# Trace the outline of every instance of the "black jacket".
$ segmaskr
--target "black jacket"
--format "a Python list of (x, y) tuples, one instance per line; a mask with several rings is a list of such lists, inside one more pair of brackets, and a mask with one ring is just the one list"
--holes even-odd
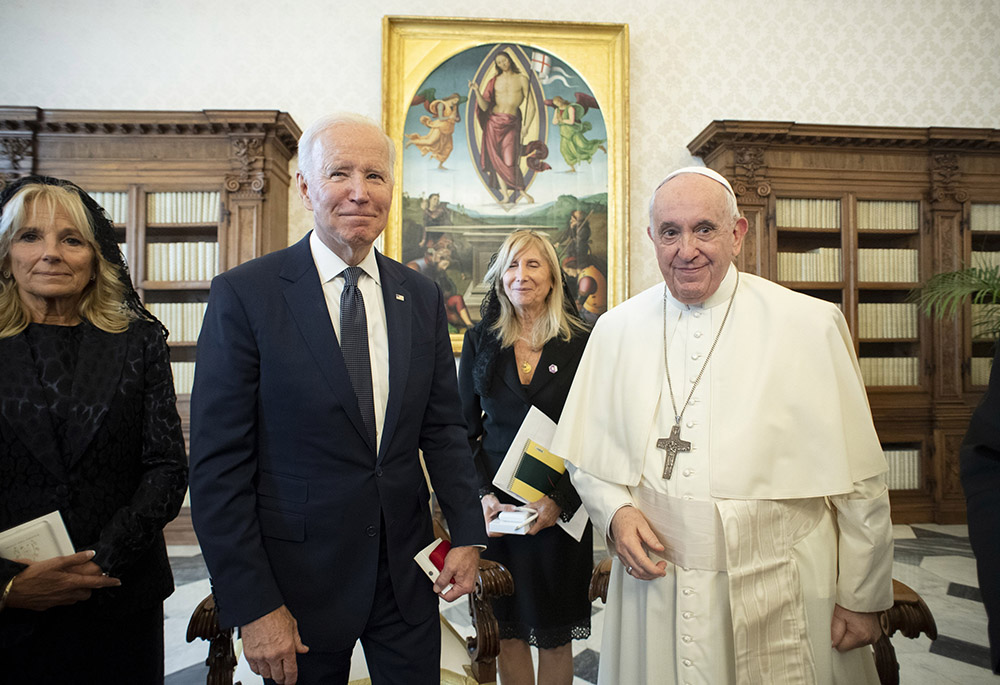
[[(65, 455), (52, 429), (47, 401), (24, 333), (0, 341), (0, 531), (57, 510), (61, 513), (76, 551), (95, 549), (94, 563), (123, 582), (121, 587), (96, 590), (88, 601), (40, 612), (7, 608), (0, 613), (0, 645), (9, 645), (29, 634), (36, 621), (84, 619), (91, 613), (124, 613), (162, 601), (174, 588), (161, 528), (176, 516), (184, 498), (187, 481), (187, 463), (165, 341), (157, 324), (136, 320), (124, 334), (109, 334), (85, 322), (73, 384), (75, 405), (66, 422)], [(0, 587), (23, 568), (20, 564), (0, 559)]]

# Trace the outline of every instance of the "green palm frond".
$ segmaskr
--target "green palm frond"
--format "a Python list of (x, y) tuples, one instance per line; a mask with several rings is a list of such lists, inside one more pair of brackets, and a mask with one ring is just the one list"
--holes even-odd
[[(914, 293), (914, 298), (926, 315), (941, 319), (954, 316), (966, 301), (974, 305), (1000, 305), (1000, 266), (968, 268), (934, 275), (927, 281), (923, 287)], [(995, 337), (1000, 331), (1000, 306), (987, 306), (982, 309), (975, 322), (975, 327)]]

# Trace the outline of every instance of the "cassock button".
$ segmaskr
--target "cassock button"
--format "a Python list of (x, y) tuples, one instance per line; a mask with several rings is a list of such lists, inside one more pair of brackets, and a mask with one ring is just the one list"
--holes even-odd
[(683, 635), (681, 639), (682, 639), (682, 641), (686, 643), (690, 643), (691, 642), (693, 638), (689, 635)]
[[(693, 594), (693, 590), (689, 588), (684, 588), (681, 593), (685, 595), (685, 596), (689, 596)], [(690, 639), (689, 637), (687, 641), (691, 640)]]
[(690, 477), (693, 473), (694, 472), (690, 469), (685, 469), (683, 472), (683, 476), (688, 477)]
[(376, 477), (380, 477), (383, 475), (383, 471), (381, 467), (377, 467), (375, 473)]
[(696, 339), (699, 338), (701, 338), (703, 334), (702, 333), (701, 331), (695, 331), (693, 335)]
[(684, 659), (682, 662), (685, 667), (691, 667), (693, 662), (689, 659)]
[(366, 528), (366, 532), (369, 537), (373, 537), (376, 535), (377, 531), (376, 527), (374, 525), (370, 525)]
[(691, 359), (693, 360), (697, 360), (701, 357), (700, 353), (694, 353), (691, 355)]
[(693, 317), (698, 318), (700, 318), (701, 314), (701, 312), (700, 311), (697, 311), (693, 312)]
[(686, 611), (682, 613), (682, 617), (685, 619), (690, 619), (693, 617), (693, 613), (689, 611)]
[(693, 428), (695, 424), (694, 421), (689, 421), (686, 423), (686, 427), (691, 428)]

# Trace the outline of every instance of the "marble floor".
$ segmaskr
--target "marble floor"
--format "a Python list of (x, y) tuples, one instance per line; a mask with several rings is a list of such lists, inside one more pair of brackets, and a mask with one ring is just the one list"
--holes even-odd
[[(919, 593), (933, 612), (940, 636), (933, 642), (925, 636), (910, 640), (898, 634), (892, 639), (900, 665), (901, 684), (906, 685), (974, 685), (1000, 682), (988, 669), (987, 622), (979, 591), (974, 558), (968, 543), (966, 527), (928, 524), (895, 526), (894, 577)], [(197, 639), (192, 645), (185, 641), (187, 623), (194, 607), (209, 591), (207, 573), (198, 548), (194, 545), (169, 547), (177, 588), (165, 605), (165, 656), (166, 685), (204, 685), (207, 670), (204, 664), (208, 644)], [(586, 685), (596, 682), (603, 622), (603, 605), (599, 601), (593, 606), (591, 638), (574, 643), (575, 685)], [(461, 634), (471, 634), (467, 606), (462, 601), (455, 606), (443, 605), (442, 613)], [(595, 558), (603, 558), (604, 551), (595, 549)]]

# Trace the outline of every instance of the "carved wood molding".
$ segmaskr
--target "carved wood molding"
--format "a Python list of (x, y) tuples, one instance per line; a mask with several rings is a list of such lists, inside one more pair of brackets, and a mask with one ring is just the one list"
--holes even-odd
[(763, 146), (739, 146), (734, 149), (734, 170), (733, 187), (741, 204), (765, 204), (767, 196), (771, 194), (771, 185), (766, 176), (767, 168), (764, 156), (765, 151)]
[(292, 118), (285, 112), (270, 110), (143, 111), (137, 110), (108, 111), (43, 109), (31, 107), (0, 107), (0, 131), (30, 131), (39, 135), (54, 134), (159, 136), (206, 136), (221, 135), (265, 138), (270, 136), (282, 146), (289, 157), (294, 154), (301, 131)]
[(774, 145), (916, 149), (944, 149), (1000, 151), (1000, 129), (981, 129), (936, 127), (922, 128), (800, 124), (792, 122), (717, 120), (707, 126), (687, 147), (692, 155), (704, 158), (723, 145), (735, 147), (750, 144), (765, 146)]
[(225, 180), (225, 187), (231, 193), (236, 193), (243, 197), (263, 196), (267, 190), (267, 181), (264, 171), (264, 158), (263, 139), (259, 137), (238, 137), (232, 139), (232, 153), (231, 162), (239, 168), (238, 172), (227, 174)]
[(966, 202), (969, 198), (969, 191), (961, 184), (962, 174), (958, 161), (958, 156), (953, 152), (936, 152), (932, 154), (930, 174), (931, 178), (931, 200), (936, 203), (951, 199), (959, 203)]

